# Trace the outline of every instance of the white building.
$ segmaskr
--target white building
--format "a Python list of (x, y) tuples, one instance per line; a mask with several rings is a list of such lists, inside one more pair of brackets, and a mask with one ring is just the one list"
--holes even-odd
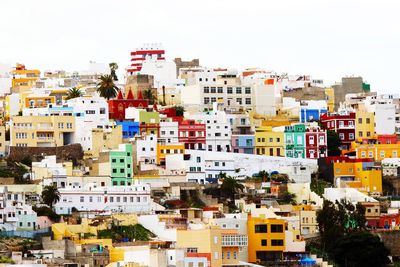
[(0, 228), (2, 231), (19, 230), (32, 230), (36, 229), (37, 217), (36, 212), (32, 210), (32, 206), (28, 205), (26, 202), (26, 197), (25, 192), (20, 191), (16, 190), (11, 191), (7, 186), (0, 186)]
[(273, 85), (266, 85), (263, 80), (255, 80), (245, 81), (235, 73), (227, 72), (226, 73), (209, 78), (207, 76), (212, 76), (208, 72), (206, 78), (200, 77), (200, 73), (196, 73), (197, 79), (196, 83), (189, 85), (181, 89), (181, 100), (183, 105), (193, 105), (198, 107), (198, 110), (211, 109), (213, 103), (221, 104), (224, 109), (245, 109), (252, 110), (261, 115), (274, 116), (276, 115), (275, 89)]
[(136, 154), (137, 164), (143, 167), (143, 163), (144, 165), (151, 164), (155, 164), (156, 162), (157, 150), (157, 135), (151, 134), (150, 134), (137, 139), (136, 140)]
[[(64, 163), (57, 163), (56, 157), (57, 156), (53, 155), (51, 156), (47, 156), (39, 162), (32, 162), (32, 175), (31, 179), (36, 180), (42, 180), (42, 179), (51, 177), (56, 176), (62, 176), (66, 177), (67, 175), (67, 170), (65, 167)], [(71, 165), (72, 167), (72, 163), (70, 163)]]
[(264, 170), (270, 173), (273, 172), (284, 173), (288, 174), (290, 180), (293, 180), (297, 183), (307, 183), (311, 182), (311, 173), (318, 171), (317, 160), (311, 159), (290, 158), (280, 157), (274, 157), (239, 153), (215, 152), (196, 150), (186, 150), (186, 154), (191, 155), (184, 160), (186, 168), (187, 176), (188, 181), (194, 181), (202, 184), (206, 179), (212, 181), (218, 178), (221, 172), (238, 179), (244, 179), (247, 177)]
[(103, 187), (92, 184), (74, 186), (69, 186), (59, 189), (60, 195), (60, 201), (55, 204), (55, 211), (59, 214), (70, 214), (74, 208), (80, 211), (102, 211), (106, 212), (139, 213), (147, 213), (154, 209), (150, 195), (150, 185), (146, 184), (140, 184), (136, 183), (130, 186), (119, 186)]
[(392, 134), (396, 133), (396, 122), (395, 118), (396, 110), (395, 104), (379, 103), (377, 103), (375, 109), (375, 130), (378, 135)]
[(174, 144), (179, 143), (178, 132), (178, 122), (174, 121), (164, 121), (160, 122), (160, 127), (159, 142), (163, 144)]
[(73, 115), (75, 118), (75, 127), (74, 142), (82, 145), (83, 150), (92, 150), (92, 129), (101, 129), (108, 130), (111, 126), (109, 120), (108, 103), (104, 98), (100, 97), (92, 97), (88, 98), (82, 97), (67, 100), (68, 107), (73, 107)]
[(328, 200), (334, 203), (337, 201), (345, 200), (353, 204), (353, 205), (358, 203), (359, 202), (378, 202), (378, 201), (371, 197), (353, 188), (325, 188), (324, 191), (323, 197)]

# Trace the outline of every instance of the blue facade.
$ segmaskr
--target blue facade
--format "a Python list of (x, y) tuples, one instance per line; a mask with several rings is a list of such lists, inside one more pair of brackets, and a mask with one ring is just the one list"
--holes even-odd
[(308, 121), (314, 120), (318, 120), (320, 119), (320, 115), (324, 113), (327, 113), (327, 109), (318, 109), (303, 107), (301, 107), (300, 110), (300, 114), (299, 118), (301, 123), (310, 122)]
[(233, 146), (233, 150), (235, 153), (239, 153), (254, 154), (255, 140), (255, 136), (253, 135), (239, 135), (233, 137), (234, 141), (232, 145)]
[(116, 122), (117, 125), (121, 125), (122, 126), (122, 130), (123, 138), (131, 138), (138, 134), (140, 130), (139, 129), (139, 122), (129, 121), (123, 121), (121, 122)]

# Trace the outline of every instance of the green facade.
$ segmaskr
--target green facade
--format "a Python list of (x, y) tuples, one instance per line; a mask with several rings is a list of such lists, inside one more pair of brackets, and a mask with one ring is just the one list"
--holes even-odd
[(306, 147), (305, 141), (306, 143), (305, 136), (306, 128), (304, 124), (297, 124), (292, 126), (287, 126), (286, 125), (284, 134), (285, 146), (285, 151), (286, 157), (295, 158), (305, 158), (306, 156), (306, 151), (305, 147)]
[(125, 144), (119, 147), (125, 149), (113, 150), (109, 152), (109, 156), (111, 171), (110, 170), (111, 175), (112, 185), (115, 186), (127, 186), (132, 184), (133, 180), (132, 148), (132, 144)]
[(159, 113), (157, 112), (155, 112), (141, 111), (139, 115), (139, 122), (142, 123), (159, 123), (160, 121)]

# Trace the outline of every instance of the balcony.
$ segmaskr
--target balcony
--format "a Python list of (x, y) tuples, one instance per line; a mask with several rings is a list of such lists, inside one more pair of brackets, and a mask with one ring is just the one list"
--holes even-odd
[(245, 235), (223, 235), (222, 237), (221, 244), (222, 242), (222, 247), (240, 247), (247, 246), (248, 244), (248, 237)]

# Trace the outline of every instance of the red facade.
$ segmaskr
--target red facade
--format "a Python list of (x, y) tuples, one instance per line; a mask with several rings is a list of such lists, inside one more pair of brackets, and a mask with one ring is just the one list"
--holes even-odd
[(184, 120), (178, 123), (178, 131), (179, 137), (178, 135), (179, 142), (184, 143), (186, 149), (194, 149), (203, 150), (205, 149), (206, 139), (206, 128), (205, 124), (199, 123), (194, 120)]
[(355, 114), (356, 113), (352, 112), (348, 114), (329, 114), (325, 113), (321, 115), (320, 120), (321, 122), (327, 130), (332, 130), (337, 132), (342, 142), (342, 148), (346, 150), (350, 148), (351, 142), (355, 141)]
[(147, 108), (148, 106), (148, 100), (143, 98), (141, 94), (142, 93), (139, 93), (138, 98), (134, 99), (132, 91), (130, 90), (126, 99), (124, 99), (122, 94), (120, 90), (117, 97), (117, 98), (108, 101), (109, 109), (109, 115), (110, 119), (119, 120), (124, 120), (125, 118), (125, 109), (129, 107), (142, 108)]
[(400, 214), (383, 214), (380, 216), (379, 223), (379, 228), (382, 228), (389, 229), (394, 227), (400, 225)]
[(327, 140), (326, 131), (318, 129), (312, 130), (308, 130), (307, 128), (305, 136), (306, 148), (306, 158), (315, 158), (326, 157), (327, 155)]

